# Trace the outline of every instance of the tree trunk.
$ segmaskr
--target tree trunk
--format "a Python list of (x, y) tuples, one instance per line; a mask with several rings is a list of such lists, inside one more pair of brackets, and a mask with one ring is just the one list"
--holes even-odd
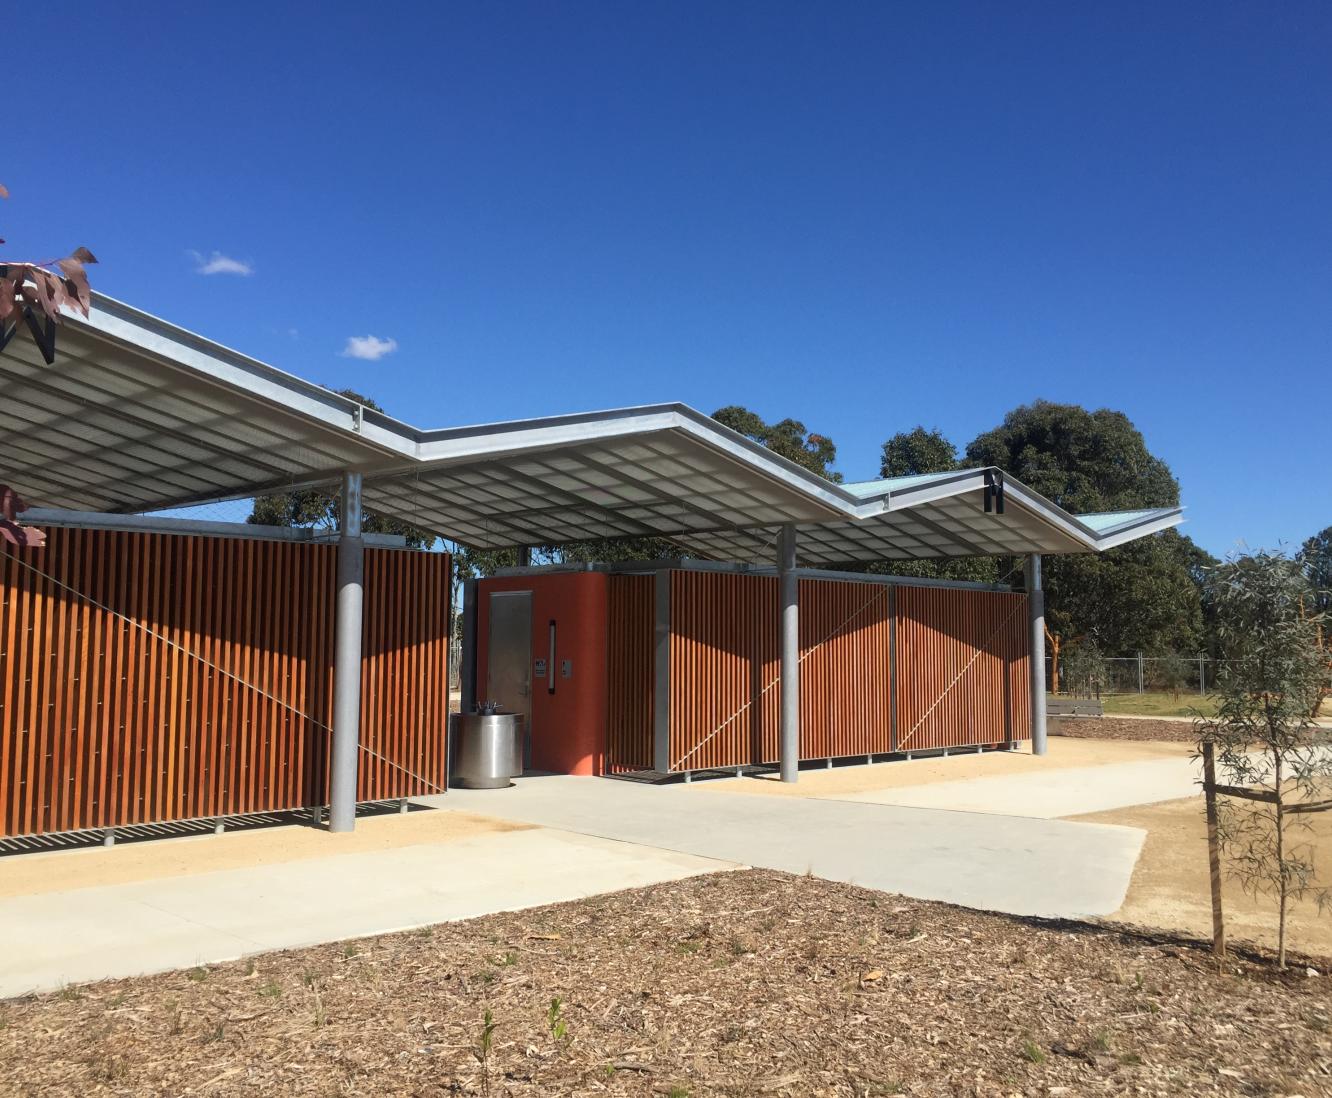
[(1275, 826), (1276, 830), (1275, 839), (1276, 858), (1279, 886), (1278, 945), (1278, 968), (1282, 970), (1286, 969), (1286, 930), (1288, 895), (1288, 877), (1284, 857), (1284, 829), (1281, 757), (1279, 751), (1274, 751)]
[(1052, 632), (1047, 624), (1044, 629), (1051, 658), (1051, 666), (1050, 681), (1048, 685), (1049, 692), (1057, 695), (1059, 691), (1060, 655), (1060, 637)]
[[(1332, 645), (1327, 644), (1321, 623), (1317, 627), (1317, 644), (1322, 653), (1327, 672), (1332, 676)], [(1318, 720), (1328, 689), (1325, 676), (1324, 682), (1315, 689), (1312, 711), (1309, 719)]]

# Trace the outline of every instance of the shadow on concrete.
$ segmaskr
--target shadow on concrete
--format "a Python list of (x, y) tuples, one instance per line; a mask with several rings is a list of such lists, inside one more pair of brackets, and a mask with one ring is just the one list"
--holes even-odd
[[(301, 826), (327, 830), (327, 810), (323, 814), (323, 823), (316, 824), (309, 809), (303, 809), (225, 817), (120, 826), (115, 827), (115, 845), (127, 844), (216, 833), (220, 824), (223, 832), (244, 832), (280, 827)], [(105, 828), (54, 834), (0, 838), (0, 858), (104, 846)], [(357, 804), (356, 814), (358, 819), (398, 813), (402, 810), (397, 799), (390, 801)], [(428, 806), (414, 804), (408, 801), (407, 811), (432, 811)]]

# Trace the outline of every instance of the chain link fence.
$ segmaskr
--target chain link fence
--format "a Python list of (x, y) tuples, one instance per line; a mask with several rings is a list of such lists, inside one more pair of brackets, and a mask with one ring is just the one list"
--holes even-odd
[[(1165, 693), (1176, 695), (1205, 695), (1215, 684), (1222, 661), (1202, 655), (1167, 654), (1169, 655), (1097, 658), (1091, 663), (1071, 657), (1060, 661), (1058, 693), (1086, 697), (1120, 694)], [(1055, 682), (1054, 659), (1046, 655), (1046, 680), (1053, 690)]]

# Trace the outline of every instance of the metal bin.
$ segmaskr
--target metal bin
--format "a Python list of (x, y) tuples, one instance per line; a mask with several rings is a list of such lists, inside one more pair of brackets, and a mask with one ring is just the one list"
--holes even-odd
[(512, 777), (523, 773), (523, 715), (514, 713), (487, 713), (475, 712), (455, 715), (451, 775), (453, 783), (463, 788), (484, 789), (508, 787)]

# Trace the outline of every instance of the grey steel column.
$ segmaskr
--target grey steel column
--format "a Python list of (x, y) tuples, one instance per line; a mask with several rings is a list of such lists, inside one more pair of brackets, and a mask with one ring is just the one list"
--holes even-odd
[(780, 532), (778, 564), (780, 620), (780, 779), (792, 783), (797, 782), (800, 745), (799, 690), (799, 629), (798, 578), (795, 571), (796, 565), (797, 533), (794, 524), (783, 524)]
[(1041, 558), (1039, 554), (1031, 554), (1027, 559), (1024, 570), (1025, 584), (1029, 599), (1030, 645), (1030, 676), (1032, 731), (1032, 752), (1036, 755), (1044, 755), (1047, 751), (1044, 596), (1041, 577)]
[(364, 555), (364, 547), (361, 535), (361, 473), (345, 473), (342, 483), (340, 536), (338, 542), (335, 641), (333, 735), (331, 766), (329, 830), (333, 832), (349, 832), (354, 829), (358, 772)]

